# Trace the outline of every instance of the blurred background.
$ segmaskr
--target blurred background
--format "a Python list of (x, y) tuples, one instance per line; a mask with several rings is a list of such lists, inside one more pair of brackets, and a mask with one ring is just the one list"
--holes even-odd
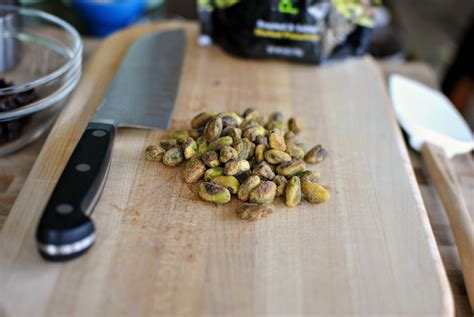
[[(385, 0), (376, 20), (378, 26), (373, 34), (369, 48), (369, 52), (381, 61), (399, 62), (414, 61), (425, 63), (435, 75), (437, 83), (465, 117), (473, 129), (474, 125), (474, 0), (447, 1), (443, 0)], [(43, 10), (58, 16), (73, 24), (84, 36), (103, 37), (118, 29), (134, 24), (172, 18), (197, 19), (196, 0), (136, 0), (114, 1), (58, 0), (5, 0), (0, 3), (11, 3)], [(100, 7), (107, 7), (101, 11)]]

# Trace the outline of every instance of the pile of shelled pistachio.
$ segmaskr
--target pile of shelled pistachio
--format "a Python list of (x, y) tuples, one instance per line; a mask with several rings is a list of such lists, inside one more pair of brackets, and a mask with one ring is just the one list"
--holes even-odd
[(190, 130), (179, 130), (171, 132), (169, 139), (162, 140), (159, 145), (149, 145), (145, 151), (145, 159), (153, 161), (161, 161), (168, 166), (178, 166), (185, 161), (184, 182), (193, 183), (201, 180), (198, 193), (202, 200), (219, 204), (229, 203), (233, 194), (245, 203), (238, 208), (237, 215), (243, 219), (256, 220), (274, 211), (273, 204), (275, 197), (283, 197), (286, 205), (290, 207), (296, 207), (304, 197), (309, 203), (323, 203), (329, 199), (329, 192), (319, 182), (320, 176), (318, 172), (308, 170), (306, 164), (315, 164), (324, 160), (328, 153), (321, 145), (316, 145), (305, 153), (304, 145), (297, 140), (296, 135), (302, 131), (301, 122), (296, 118), (291, 118), (285, 123), (281, 112), (273, 112), (266, 121), (256, 110), (249, 108), (241, 115), (235, 112), (203, 112), (192, 118)]

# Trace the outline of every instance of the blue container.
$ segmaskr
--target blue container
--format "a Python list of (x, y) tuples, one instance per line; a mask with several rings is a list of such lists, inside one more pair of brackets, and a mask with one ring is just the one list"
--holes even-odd
[(73, 0), (72, 5), (87, 24), (91, 35), (98, 36), (106, 36), (113, 32), (131, 25), (139, 19), (143, 13), (146, 7), (146, 0), (112, 0), (108, 1), (86, 0)]

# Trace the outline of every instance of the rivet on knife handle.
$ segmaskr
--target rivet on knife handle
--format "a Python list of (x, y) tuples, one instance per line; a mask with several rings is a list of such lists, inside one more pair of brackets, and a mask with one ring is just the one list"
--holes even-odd
[(36, 235), (39, 252), (46, 259), (52, 261), (65, 261), (81, 255), (91, 247), (95, 240), (95, 228), (89, 216), (93, 209), (102, 190), (109, 167), (110, 159), (115, 131), (115, 126), (111, 124), (91, 122), (83, 134), (68, 162), (49, 200), (41, 218)]

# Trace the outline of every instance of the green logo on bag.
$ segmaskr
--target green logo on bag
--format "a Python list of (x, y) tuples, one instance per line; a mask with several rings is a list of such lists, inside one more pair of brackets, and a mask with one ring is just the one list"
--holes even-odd
[(278, 10), (280, 13), (291, 14), (298, 14), (300, 9), (293, 7), (293, 3), (292, 0), (280, 0)]
[(219, 9), (225, 9), (234, 5), (238, 3), (241, 0), (215, 0), (215, 6)]

